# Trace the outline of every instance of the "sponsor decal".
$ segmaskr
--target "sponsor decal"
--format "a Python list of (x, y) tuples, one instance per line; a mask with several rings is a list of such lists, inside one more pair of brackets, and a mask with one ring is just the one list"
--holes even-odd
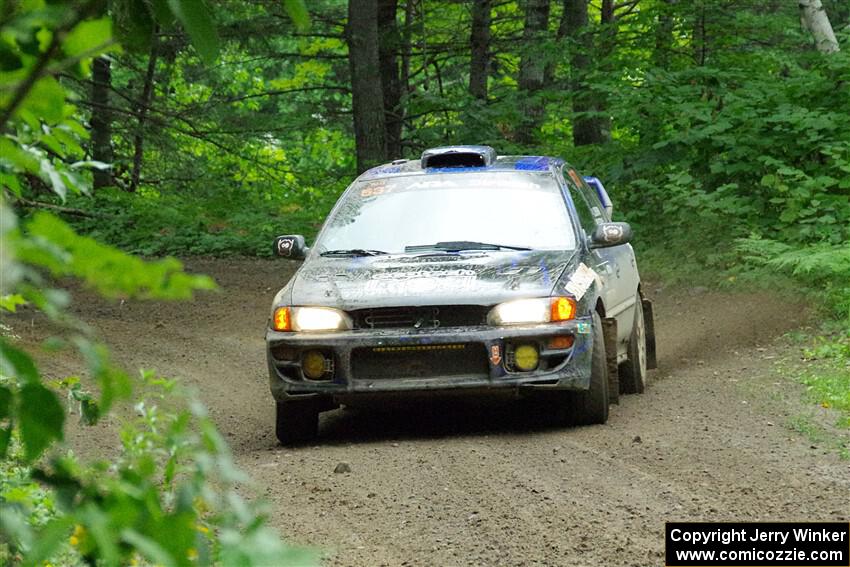
[(294, 245), (294, 239), (288, 238), (282, 238), (277, 240), (277, 244), (278, 254), (281, 256), (290, 256)]
[(361, 190), (360, 193), (361, 197), (370, 197), (379, 195), (390, 192), (393, 189), (387, 185), (386, 180), (380, 180), (367, 183)]
[(594, 218), (597, 222), (605, 222), (605, 219), (603, 215), (601, 210), (597, 207), (593, 206), (592, 208), (591, 206), (591, 212)]
[(433, 273), (426, 277), (417, 277), (417, 274), (398, 274), (396, 279), (388, 278), (392, 273), (384, 274), (376, 273), (374, 278), (361, 285), (357, 285), (358, 293), (364, 296), (387, 296), (420, 295), (434, 292), (443, 288), (446, 284), (442, 277), (452, 277), (451, 285), (453, 290), (459, 291), (471, 291), (476, 289), (481, 285), (475, 276), (455, 276), (448, 274)]
[(499, 345), (492, 345), (490, 349), (490, 360), (493, 366), (498, 366), (502, 360), (501, 353), (501, 349)]
[(606, 242), (614, 242), (618, 241), (622, 238), (623, 234), (623, 228), (619, 225), (614, 224), (604, 226), (603, 231), (603, 237)]
[(566, 291), (574, 296), (579, 301), (585, 294), (593, 282), (597, 279), (597, 275), (595, 271), (587, 266), (582, 262), (571, 276), (565, 287)]
[(591, 323), (581, 322), (577, 324), (577, 332), (580, 334), (590, 334), (592, 330)]

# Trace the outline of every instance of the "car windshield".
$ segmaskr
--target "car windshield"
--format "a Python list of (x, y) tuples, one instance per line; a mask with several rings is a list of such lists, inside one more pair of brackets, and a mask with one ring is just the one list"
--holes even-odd
[(316, 246), (321, 254), (350, 253), (367, 256), (376, 253), (422, 253), (432, 249), (438, 251), (532, 249), (571, 250), (575, 248), (575, 234), (559, 186), (550, 172), (463, 172), (394, 177), (360, 181), (348, 192), (329, 220)]

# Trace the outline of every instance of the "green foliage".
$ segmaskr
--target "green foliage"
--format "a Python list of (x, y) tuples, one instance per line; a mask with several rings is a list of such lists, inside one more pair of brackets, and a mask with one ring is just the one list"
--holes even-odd
[(26, 451), (25, 455), (28, 460), (32, 461), (42, 453), (52, 442), (61, 440), (62, 436), (65, 415), (62, 407), (54, 393), (44, 386), (37, 383), (24, 384), (17, 393), (18, 403), (16, 415), (19, 430)]
[[(831, 58), (809, 61), (804, 65), (784, 67), (699, 68), (648, 76), (640, 88), (617, 94), (630, 111), (619, 124), (633, 123), (629, 137), (637, 135), (636, 141), (625, 144), (611, 157), (621, 164), (610, 163), (617, 202), (634, 217), (634, 222), (652, 237), (661, 238), (684, 228), (726, 238), (741, 237), (754, 230), (767, 237), (779, 237), (797, 242), (824, 240), (835, 244), (847, 240), (850, 214), (850, 155), (845, 133), (850, 125), (850, 92), (845, 79), (850, 60), (844, 53)], [(670, 222), (658, 223), (653, 220), (660, 214)]]
[(846, 243), (835, 245), (824, 243), (805, 246), (788, 244), (772, 240), (752, 237), (738, 241), (738, 248), (749, 262), (790, 273), (809, 289), (815, 290), (825, 306), (837, 317), (843, 320), (847, 328), (850, 329), (850, 247)]
[(177, 194), (146, 195), (142, 197), (117, 190), (104, 190), (90, 198), (84, 197), (73, 199), (68, 203), (89, 207), (96, 205), (97, 212), (108, 216), (110, 222), (104, 222), (102, 217), (77, 219), (73, 226), (99, 241), (111, 243), (127, 251), (144, 255), (187, 254), (226, 256), (236, 254), (267, 256), (272, 254), (272, 241), (275, 236), (288, 233), (315, 234), (320, 225), (316, 210), (329, 211), (336, 196), (332, 193), (324, 199), (317, 199), (312, 207), (295, 203), (278, 202), (247, 196), (240, 200), (236, 198), (212, 198), (204, 202)]
[(284, 8), (300, 31), (304, 31), (309, 27), (310, 19), (304, 0), (283, 0)]
[(264, 525), (257, 506), (243, 501), (234, 488), (246, 480), (233, 464), (227, 446), (200, 404), (182, 392), (176, 382), (160, 378), (151, 372), (142, 372), (137, 382), (137, 400), (132, 404), (136, 416), (125, 421), (121, 433), (121, 452), (115, 460), (81, 464), (71, 453), (51, 458), (47, 464), (23, 465), (21, 455), (13, 453), (0, 469), (6, 503), (3, 529), (10, 538), (8, 552), (21, 552), (24, 565), (35, 565), (61, 557), (62, 563), (84, 564), (96, 559), (106, 565), (125, 565), (142, 559), (156, 565), (224, 565), (312, 564), (316, 559), (313, 553), (284, 547), (276, 535)]
[(800, 375), (800, 381), (806, 386), (811, 399), (825, 408), (831, 408), (838, 412), (839, 418), (838, 426), (850, 428), (850, 329), (842, 332), (814, 337), (812, 345), (804, 350), (805, 357), (813, 363), (812, 368)]
[[(53, 215), (38, 212), (21, 223), (6, 201), (41, 191), (53, 192), (60, 200), (90, 193), (85, 168), (105, 166), (84, 160), (87, 132), (67, 90), (55, 75), (69, 69), (71, 79), (85, 76), (92, 57), (114, 47), (105, 2), (91, 1), (74, 3), (29, 2), (4, 6), (0, 27), (0, 118), (4, 134), (0, 139), (0, 251), (0, 309), (13, 313), (23, 304), (45, 313), (57, 335), (49, 341), (50, 349), (76, 349), (85, 363), (87, 389), (76, 376), (59, 381), (87, 425), (96, 422), (118, 402), (128, 403), (135, 389), (139, 418), (123, 429), (123, 450), (117, 460), (82, 463), (62, 445), (67, 414), (55, 390), (44, 384), (31, 353), (17, 346), (6, 325), (0, 327), (0, 425), (0, 562), (39, 565), (51, 559), (61, 564), (124, 565), (142, 559), (153, 564), (177, 565), (313, 563), (313, 556), (287, 547), (266, 524), (257, 507), (242, 500), (233, 488), (241, 480), (224, 441), (198, 402), (175, 395), (176, 385), (145, 372), (136, 382), (111, 361), (108, 349), (94, 338), (91, 329), (68, 313), (69, 294), (56, 286), (71, 276), (109, 298), (178, 299), (215, 288), (211, 278), (183, 273), (182, 265), (172, 257), (148, 263), (80, 234)], [(116, 13), (135, 6), (142, 17), (120, 25), (127, 38), (175, 18), (189, 31), (199, 52), (210, 60), (219, 45), (201, 3), (165, 3), (115, 2)], [(152, 387), (162, 387), (176, 407), (161, 410), (139, 392)]]
[(805, 356), (811, 360), (822, 359), (846, 363), (850, 362), (850, 333), (844, 336), (819, 337), (815, 339), (813, 345), (804, 350)]
[[(12, 540), (25, 541), (31, 545), (34, 530), (40, 530), (50, 521), (56, 517), (57, 509), (53, 491), (33, 480), (31, 466), (25, 463), (22, 445), (15, 438), (9, 449), (10, 453), (7, 458), (0, 460), (0, 492), (3, 496), (4, 503), (3, 512), (0, 516), (0, 531), (6, 536), (0, 540), (0, 562), (7, 565), (21, 562), (23, 557), (15, 551), (15, 546), (10, 544)], [(77, 563), (63, 551), (62, 563), (68, 565)]]
[(21, 262), (44, 268), (54, 276), (75, 276), (107, 297), (125, 297), (171, 299), (188, 299), (194, 290), (214, 289), (215, 283), (207, 276), (190, 275), (183, 272), (181, 263), (173, 258), (148, 263), (102, 244), (91, 238), (78, 235), (65, 223), (54, 216), (46, 213), (38, 213), (26, 223), (26, 237), (12, 237), (12, 243)]
[[(232, 488), (244, 480), (233, 465), (226, 444), (201, 406), (190, 398), (187, 409), (180, 409), (177, 384), (144, 372), (136, 383), (110, 362), (107, 349), (90, 338), (87, 330), (64, 312), (64, 296), (45, 288), (32, 267), (47, 267), (58, 275), (73, 275), (94, 283), (106, 295), (171, 298), (209, 287), (210, 280), (190, 278), (172, 263), (146, 263), (78, 236), (53, 218), (35, 217), (32, 230), (5, 241), (16, 254), (20, 276), (14, 291), (24, 300), (39, 306), (65, 331), (62, 340), (53, 342), (60, 348), (74, 347), (81, 353), (100, 394), (99, 399), (83, 389), (77, 377), (62, 381), (85, 423), (93, 423), (117, 401), (128, 403), (132, 392), (138, 418), (126, 424), (121, 435), (123, 450), (117, 461), (82, 463), (69, 454), (60, 457), (55, 447), (63, 437), (65, 412), (55, 392), (43, 384), (31, 355), (0, 339), (0, 415), (4, 482), (23, 495), (41, 494), (39, 485), (49, 490), (43, 501), (55, 502), (48, 521), (34, 521), (36, 510), (43, 508), (34, 498), (3, 499), (1, 532), (7, 537), (10, 555), (20, 554), (25, 564), (34, 565), (60, 554), (106, 565), (123, 565), (137, 557), (162, 565), (230, 564), (257, 565), (312, 562), (312, 556), (283, 545), (263, 521), (256, 508), (242, 501)], [(68, 247), (59, 254), (37, 254), (33, 252), (61, 242)], [(114, 278), (109, 274), (131, 270), (135, 275), (132, 281)], [(95, 254), (109, 262), (92, 262), (80, 254)], [(28, 474), (39, 486), (20, 477)], [(159, 407), (168, 396), (169, 409)], [(22, 450), (7, 451), (18, 443)], [(77, 247), (76, 239), (88, 241)]]
[[(489, 99), (481, 102), (468, 95), (468, 6), (437, 1), (415, 8), (409, 27), (398, 11), (399, 30), (410, 75), (402, 102), (405, 156), (414, 158), (425, 147), (452, 142), (491, 143), (503, 153), (537, 152), (563, 155), (585, 171), (601, 176), (613, 194), (617, 211), (634, 224), (641, 243), (677, 248), (682, 233), (717, 245), (702, 259), (709, 269), (724, 269), (737, 261), (731, 243), (752, 233), (791, 244), (841, 243), (850, 238), (850, 147), (845, 137), (850, 128), (850, 56), (846, 50), (826, 58), (810, 48), (811, 39), (797, 28), (797, 6), (789, 5), (766, 12), (759, 2), (746, 1), (732, 11), (712, 2), (646, 0), (639, 10), (620, 12), (615, 35), (592, 9), (590, 27), (580, 42), (556, 35), (563, 7), (553, 4), (548, 37), (533, 49), (549, 64), (547, 86), (533, 96), (546, 106), (538, 147), (524, 147), (516, 142), (528, 93), (518, 91), (517, 74), (526, 45), (516, 40), (523, 34), (524, 12), (521, 3), (509, 2), (493, 6)], [(68, 203), (83, 210), (107, 212), (110, 216), (69, 219), (81, 231), (127, 250), (148, 254), (269, 254), (269, 237), (285, 232), (312, 235), (354, 172), (347, 51), (344, 38), (345, 2), (335, 0), (312, 5), (315, 35), (300, 34), (307, 13), (299, 1), (282, 3), (296, 27), (281, 24), (280, 6), (228, 1), (215, 15), (222, 30), (216, 65), (202, 65), (213, 53), (196, 40), (193, 50), (179, 33), (161, 37), (154, 75), (153, 100), (144, 125), (135, 124), (148, 49), (116, 55), (112, 68), (113, 131), (115, 190), (89, 197), (72, 194)], [(610, 143), (588, 147), (572, 146), (573, 53), (585, 49), (593, 64), (580, 88), (591, 90), (601, 109), (589, 113), (612, 123)], [(144, 140), (141, 185), (134, 195), (125, 192), (138, 136)], [(189, 17), (188, 38), (215, 38), (209, 20)], [(202, 5), (162, 1), (145, 17), (166, 27), (172, 24), (155, 9), (180, 4), (180, 15)], [(700, 255), (686, 242), (675, 253)], [(828, 11), (846, 19), (846, 11), (830, 4)], [(121, 31), (131, 18), (118, 17)], [(78, 96), (89, 97), (83, 84)]]
[[(59, 71), (68, 70), (71, 76), (82, 78), (88, 73), (91, 56), (116, 50), (111, 41), (111, 21), (102, 13), (103, 3), (91, 0), (72, 6), (35, 1), (24, 6), (10, 5), (4, 12), (0, 26), (0, 55), (4, 63), (0, 70), (0, 121), (6, 134), (0, 141), (0, 185), (19, 197), (27, 184), (50, 188), (63, 201), (69, 191), (86, 191), (84, 169), (105, 166), (85, 159), (84, 141), (88, 138), (88, 131), (80, 122), (74, 106), (68, 103), (67, 91), (55, 76)], [(46, 73), (48, 63), (55, 63), (51, 73)]]
[(167, 0), (170, 10), (185, 27), (203, 61), (209, 65), (217, 59), (219, 48), (219, 41), (214, 23), (203, 0)]

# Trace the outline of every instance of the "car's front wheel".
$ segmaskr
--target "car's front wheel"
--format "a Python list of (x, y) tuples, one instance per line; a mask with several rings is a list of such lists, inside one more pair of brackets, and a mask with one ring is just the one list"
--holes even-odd
[(636, 299), (633, 327), (628, 346), (628, 358), (619, 366), (620, 386), (622, 393), (628, 394), (643, 393), (646, 386), (647, 364), (647, 349), (646, 332), (642, 301), (639, 292)]
[(598, 313), (594, 312), (592, 326), (592, 354), (590, 386), (588, 390), (572, 394), (572, 405), (574, 420), (577, 424), (601, 424), (607, 422), (609, 407), (608, 377), (605, 345), (601, 318)]
[(307, 442), (316, 438), (318, 434), (319, 407), (313, 399), (296, 400), (276, 402), (276, 435), (279, 442), (284, 445), (290, 445)]

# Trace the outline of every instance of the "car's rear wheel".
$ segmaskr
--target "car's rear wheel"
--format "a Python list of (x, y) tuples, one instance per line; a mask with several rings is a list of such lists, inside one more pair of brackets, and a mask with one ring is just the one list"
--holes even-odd
[(645, 323), (641, 298), (639, 292), (636, 298), (634, 320), (633, 327), (629, 342), (627, 354), (628, 358), (619, 366), (620, 386), (622, 393), (628, 394), (643, 393), (646, 387), (647, 363), (647, 348)]
[(608, 377), (606, 354), (601, 318), (598, 313), (594, 312), (592, 326), (592, 352), (590, 385), (588, 390), (572, 393), (572, 408), (575, 423), (583, 425), (590, 424), (601, 424), (606, 422), (608, 418), (609, 406)]
[(276, 435), (279, 442), (284, 445), (292, 445), (307, 442), (316, 438), (318, 434), (318, 426), (319, 408), (314, 399), (307, 399), (299, 400), (295, 399), (276, 403)]

